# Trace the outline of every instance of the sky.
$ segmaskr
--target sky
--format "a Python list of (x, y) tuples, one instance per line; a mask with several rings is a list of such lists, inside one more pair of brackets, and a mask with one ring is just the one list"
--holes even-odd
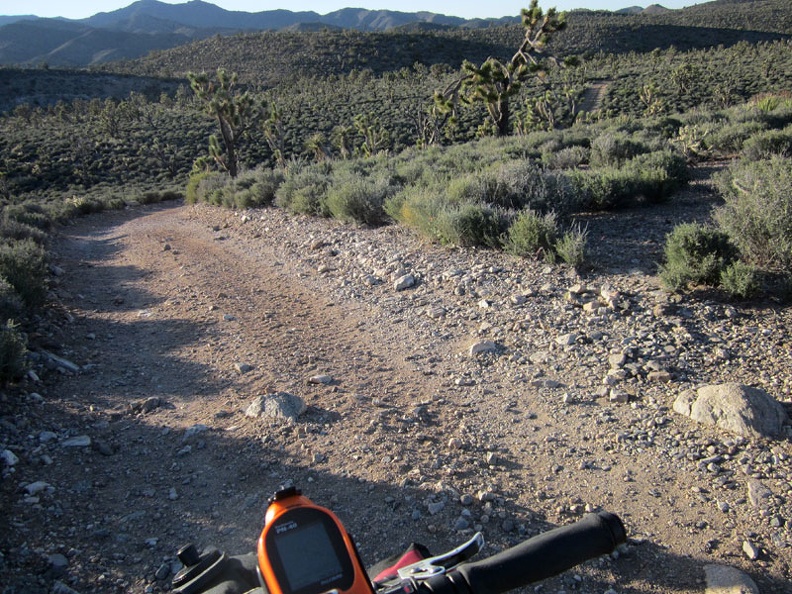
[[(404, 12), (426, 11), (465, 18), (515, 16), (519, 14), (520, 9), (529, 5), (530, 0), (519, 2), (504, 0), (459, 0), (453, 2), (433, 0), (332, 0), (295, 2), (286, 0), (205, 0), (227, 10), (254, 12), (278, 9), (286, 9), (294, 11), (313, 11), (323, 15), (345, 7), (398, 10)], [(134, 0), (33, 0), (0, 0), (0, 15), (35, 15), (41, 17), (62, 17), (74, 19), (86, 18), (100, 12), (109, 12), (132, 4)], [(700, 3), (707, 0), (540, 0), (539, 5), (544, 9), (555, 7), (562, 11), (577, 8), (616, 10), (631, 6), (646, 6), (652, 4), (659, 4), (668, 8), (680, 8)], [(181, 4), (187, 0), (160, 0), (170, 4)]]

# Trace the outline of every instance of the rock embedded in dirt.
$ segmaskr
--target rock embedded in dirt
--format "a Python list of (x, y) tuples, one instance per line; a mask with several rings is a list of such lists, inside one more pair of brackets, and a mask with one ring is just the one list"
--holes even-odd
[(729, 566), (712, 564), (704, 566), (706, 585), (706, 589), (705, 594), (759, 594), (759, 590), (755, 583), (748, 575), (736, 568)]
[(754, 437), (777, 438), (783, 434), (784, 426), (790, 422), (784, 407), (764, 390), (736, 383), (703, 386), (697, 390), (686, 390), (678, 396), (673, 405), (675, 411), (703, 424), (715, 426), (741, 436)]
[(254, 400), (247, 408), (245, 412), (246, 416), (255, 418), (264, 417), (286, 420), (293, 422), (308, 409), (303, 399), (298, 396), (285, 392), (277, 392), (258, 396)]

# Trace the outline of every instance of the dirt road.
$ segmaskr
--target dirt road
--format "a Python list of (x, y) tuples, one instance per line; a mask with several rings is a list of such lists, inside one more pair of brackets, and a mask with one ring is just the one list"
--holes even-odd
[[(624, 406), (575, 396), (599, 381), (597, 365), (567, 364), (560, 349), (554, 369), (565, 378), (556, 384), (509, 353), (471, 357), (466, 348), (487, 322), (472, 312), (487, 305), (460, 290), (446, 294), (428, 280), (433, 272), (445, 282), (473, 269), (492, 276), (515, 264), (504, 255), (451, 253), (420, 244), (396, 230), (356, 230), (267, 211), (249, 215), (198, 207), (159, 206), (85, 218), (64, 230), (55, 250), (61, 273), (53, 290), (60, 305), (45, 323), (42, 343), (81, 371), (75, 374), (58, 365), (27, 391), (23, 414), (13, 418), (21, 461), (3, 483), (5, 558), (0, 570), (8, 592), (49, 592), (57, 579), (80, 593), (167, 591), (177, 548), (187, 542), (216, 546), (236, 555), (254, 549), (267, 497), (289, 481), (340, 515), (358, 541), (365, 561), (373, 563), (417, 540), (437, 550), (460, 543), (476, 530), (484, 531), (490, 553), (550, 527), (572, 521), (587, 510), (608, 509), (624, 518), (633, 540), (618, 558), (598, 560), (545, 584), (542, 592), (702, 592), (704, 564), (723, 563), (748, 571), (766, 594), (788, 592), (791, 564), (788, 506), (790, 444), (752, 444), (696, 429), (672, 416), (659, 388), (646, 387), (647, 400)], [(700, 470), (697, 457), (669, 452), (675, 440), (678, 448), (728, 460), (750, 455), (769, 484), (776, 504), (766, 516), (746, 502), (745, 482), (730, 472), (725, 482)], [(296, 422), (246, 417), (245, 410), (257, 396), (280, 391), (300, 396), (308, 407)], [(527, 285), (573, 282), (568, 271), (527, 263), (517, 271)], [(389, 277), (417, 269), (434, 256), (416, 279), (422, 290), (396, 292)], [(354, 272), (360, 262), (373, 271), (375, 258), (382, 263), (377, 280)], [(553, 321), (532, 310), (522, 316), (550, 328)], [(757, 560), (743, 553), (745, 541), (757, 544)], [(33, 494), (23, 488), (35, 481), (47, 484)], [(777, 456), (774, 463), (762, 463), (762, 452)], [(642, 427), (645, 443), (629, 431)], [(771, 514), (781, 522), (772, 532)]]

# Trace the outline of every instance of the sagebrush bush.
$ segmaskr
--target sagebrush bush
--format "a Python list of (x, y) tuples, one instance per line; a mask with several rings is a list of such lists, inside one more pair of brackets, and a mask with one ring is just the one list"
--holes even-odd
[(437, 222), (438, 239), (445, 245), (450, 245), (466, 247), (474, 247), (479, 246), (496, 248), (501, 246), (500, 238), (503, 231), (503, 220), (499, 212), (487, 205), (479, 203), (466, 203), (468, 204), (449, 205), (440, 211)]
[(591, 144), (590, 159), (591, 167), (619, 166), (625, 161), (630, 159), (648, 150), (646, 146), (624, 133), (613, 131), (606, 131), (594, 138)]
[(23, 336), (16, 327), (8, 323), (0, 323), (0, 386), (4, 386), (13, 381), (22, 377), (27, 370), (27, 361), (25, 356), (27, 351), (26, 342)]
[(48, 231), (51, 229), (53, 222), (52, 218), (43, 205), (32, 201), (28, 201), (21, 204), (12, 204), (3, 206), (2, 221), (15, 222), (44, 231)]
[(24, 307), (21, 299), (12, 285), (4, 278), (0, 275), (0, 320), (5, 321), (12, 319), (17, 319), (22, 312)]
[(584, 264), (586, 257), (586, 247), (588, 236), (588, 230), (579, 225), (564, 232), (560, 239), (558, 239), (554, 245), (554, 249), (559, 258), (567, 264), (575, 268), (579, 268)]
[(721, 284), (725, 291), (733, 297), (740, 299), (748, 299), (758, 294), (760, 290), (759, 274), (757, 269), (752, 265), (736, 260), (724, 268), (721, 273)]
[(541, 214), (527, 208), (518, 214), (509, 227), (504, 244), (504, 249), (510, 253), (522, 257), (542, 257), (548, 259), (553, 259), (555, 242), (558, 231), (557, 216), (553, 213)]
[(288, 171), (283, 181), (275, 192), (275, 204), (296, 214), (304, 214), (316, 216), (329, 217), (330, 213), (326, 203), (327, 190), (332, 182), (330, 167), (320, 164), (303, 168), (297, 168)]
[(755, 161), (766, 160), (776, 156), (788, 158), (792, 157), (792, 126), (782, 130), (771, 130), (760, 132), (745, 140), (741, 152), (741, 157), (746, 160)]
[(333, 217), (342, 220), (370, 226), (380, 225), (388, 221), (384, 208), (385, 201), (392, 192), (392, 187), (389, 179), (381, 176), (376, 178), (355, 176), (351, 174), (335, 176), (331, 185), (327, 190), (326, 205), (329, 212)]
[(563, 148), (557, 151), (550, 151), (542, 153), (542, 162), (550, 169), (558, 169), (562, 170), (569, 169), (575, 169), (589, 162), (590, 149), (580, 145)]
[(15, 219), (4, 216), (0, 220), (0, 240), (17, 240), (30, 239), (39, 244), (43, 244), (47, 238), (47, 233), (41, 229), (21, 222)]
[(725, 203), (715, 211), (714, 217), (719, 226), (729, 235), (747, 260), (760, 266), (792, 268), (792, 159), (775, 157), (769, 160), (750, 162), (738, 162), (717, 178), (717, 185), (723, 195)]
[(36, 307), (43, 303), (47, 290), (46, 281), (47, 275), (46, 252), (41, 246), (29, 239), (7, 243), (0, 243), (0, 277), (4, 278), (13, 288), (24, 304), (29, 307)]
[(668, 288), (675, 290), (681, 289), (692, 283), (714, 286), (720, 282), (721, 274), (724, 269), (737, 259), (738, 251), (725, 232), (696, 223), (685, 223), (676, 226), (667, 236), (664, 249), (665, 263), (661, 265), (659, 274), (662, 281)]
[(721, 156), (727, 156), (732, 155), (741, 151), (746, 140), (758, 133), (766, 129), (766, 123), (755, 121), (728, 123), (712, 129), (710, 135), (704, 140), (706, 147), (711, 153), (715, 153)]

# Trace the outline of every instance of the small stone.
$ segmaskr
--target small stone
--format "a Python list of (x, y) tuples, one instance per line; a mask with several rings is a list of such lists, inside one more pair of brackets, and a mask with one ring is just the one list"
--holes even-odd
[(758, 560), (760, 552), (758, 547), (755, 544), (748, 540), (745, 540), (742, 545), (742, 549), (748, 559), (753, 560)]
[(319, 375), (315, 375), (309, 378), (308, 382), (312, 384), (317, 384), (328, 385), (333, 383), (334, 379), (332, 376), (325, 374), (321, 374)]
[(624, 391), (616, 389), (611, 389), (609, 395), (609, 399), (611, 402), (623, 404), (629, 402), (629, 394)]
[(158, 581), (164, 581), (170, 576), (171, 572), (171, 566), (167, 563), (163, 563), (157, 570), (155, 574), (155, 579)]
[(81, 435), (66, 439), (60, 444), (64, 447), (87, 447), (91, 446), (92, 442), (90, 437), (86, 435)]
[(0, 458), (7, 466), (12, 467), (16, 465), (19, 461), (19, 458), (10, 450), (6, 449), (0, 454)]
[(25, 486), (24, 489), (28, 496), (35, 496), (44, 491), (53, 492), (54, 488), (48, 483), (44, 481), (36, 481)]
[(469, 354), (472, 356), (482, 353), (493, 353), (497, 352), (498, 348), (497, 344), (492, 341), (479, 341), (470, 346), (469, 350)]
[(449, 450), (450, 449), (456, 450), (462, 448), (463, 444), (462, 440), (458, 438), (451, 438), (448, 443)]
[(473, 504), (475, 502), (475, 498), (470, 494), (467, 494), (467, 493), (460, 496), (460, 501), (461, 505), (465, 506), (469, 506)]
[(246, 363), (235, 363), (234, 367), (238, 373), (243, 374), (247, 373), (253, 370), (255, 368), (251, 365)]
[(203, 424), (196, 424), (186, 429), (183, 437), (183, 441), (187, 440), (194, 436), (206, 431), (210, 428)]
[(569, 333), (557, 337), (555, 341), (558, 344), (562, 346), (569, 346), (574, 345), (577, 340), (578, 336), (576, 333)]
[(427, 504), (427, 509), (431, 515), (435, 515), (441, 512), (445, 507), (445, 503), (441, 501), (439, 502), (431, 502)]
[(416, 282), (416, 278), (411, 274), (406, 274), (396, 279), (394, 283), (394, 289), (397, 291), (402, 291), (415, 286)]

